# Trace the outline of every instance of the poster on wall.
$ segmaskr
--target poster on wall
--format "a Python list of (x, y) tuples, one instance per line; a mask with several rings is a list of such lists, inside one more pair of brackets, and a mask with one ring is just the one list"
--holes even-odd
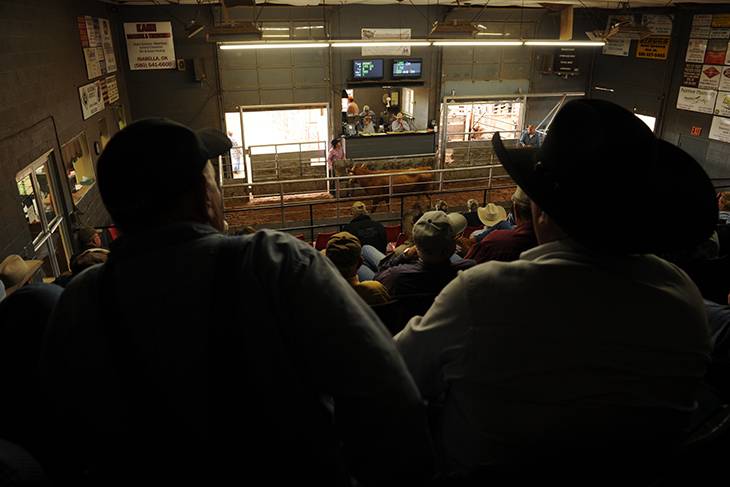
[(107, 19), (98, 19), (100, 28), (101, 40), (107, 74), (117, 71), (110, 24)]
[(99, 27), (95, 19), (89, 16), (80, 16), (76, 18), (82, 47), (100, 47), (101, 45), (99, 31)]
[(104, 109), (104, 102), (101, 90), (101, 86), (99, 82), (95, 82), (83, 86), (79, 88), (79, 94), (81, 103), (83, 118), (85, 120)]
[(730, 39), (730, 28), (712, 28), (710, 34), (710, 38), (713, 39)]
[(726, 118), (722, 117), (714, 116), (712, 122), (709, 134), (709, 138), (712, 139), (728, 143), (730, 143), (730, 118)]
[(705, 55), (706, 50), (708, 42), (706, 39), (690, 39), (688, 45), (685, 61), (689, 63), (704, 63)]
[[(402, 39), (407, 40), (411, 39), (411, 29), (394, 29), (372, 28), (361, 28), (361, 38), (364, 40), (395, 40)], [(409, 56), (411, 52), (410, 46), (387, 46), (383, 47), (362, 47), (361, 56), (387, 55), (398, 56)]]
[(698, 87), (702, 89), (706, 89), (717, 90), (719, 86), (721, 76), (723, 68), (723, 66), (707, 65), (703, 65)]
[(705, 64), (723, 64), (725, 61), (728, 48), (728, 43), (726, 40), (718, 39), (712, 39), (707, 42), (707, 48), (705, 54)]
[(703, 65), (699, 64), (685, 64), (683, 72), (682, 81), (682, 86), (692, 87), (697, 88), (699, 85), (699, 81), (702, 71)]
[(101, 76), (105, 74), (106, 66), (104, 58), (103, 49), (99, 47), (89, 47), (83, 49), (88, 79), (90, 80)]
[(730, 91), (730, 67), (726, 66), (722, 66), (722, 72), (720, 77), (720, 81), (718, 89), (721, 91)]
[(130, 70), (176, 69), (176, 63), (171, 22), (148, 22), (144, 23), (124, 23), (124, 29), (130, 66)]
[[(631, 42), (631, 38), (625, 38), (619, 33), (606, 40), (606, 44), (602, 47), (602, 54), (606, 55), (621, 56), (629, 56)], [(633, 23), (634, 20), (632, 15), (610, 15), (607, 20), (606, 30), (610, 31), (612, 27), (617, 24), (626, 22)]]
[(119, 100), (119, 91), (116, 79), (114, 76), (105, 78), (107, 89), (108, 99), (108, 103), (113, 103)]
[(678, 109), (711, 114), (714, 112), (716, 96), (717, 92), (713, 90), (706, 90), (697, 88), (681, 87), (680, 86), (676, 107)]
[(713, 14), (712, 17), (711, 28), (730, 28), (730, 14)]
[(730, 92), (719, 92), (717, 97), (714, 114), (716, 115), (725, 116), (730, 116)]
[(653, 59), (658, 60), (666, 60), (668, 56), (670, 37), (649, 37), (639, 40), (636, 53), (637, 58)]
[(672, 17), (668, 15), (642, 15), (642, 24), (650, 29), (654, 36), (670, 36), (672, 32)]
[(694, 15), (690, 34), (690, 38), (709, 38), (712, 25), (712, 14), (701, 14), (699, 15)]

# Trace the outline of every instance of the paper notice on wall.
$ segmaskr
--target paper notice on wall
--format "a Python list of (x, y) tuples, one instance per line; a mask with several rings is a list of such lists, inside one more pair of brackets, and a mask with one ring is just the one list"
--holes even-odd
[(693, 17), (692, 26), (690, 34), (690, 38), (709, 38), (712, 24), (712, 14), (702, 14), (700, 15), (694, 15)]
[(113, 76), (105, 78), (107, 89), (108, 103), (113, 103), (119, 100), (119, 91), (116, 78)]
[(101, 37), (101, 42), (103, 50), (106, 68), (106, 73), (112, 73), (117, 70), (110, 24), (107, 19), (99, 19), (99, 25)]
[(721, 76), (723, 68), (723, 66), (709, 65), (703, 65), (698, 87), (702, 89), (706, 89), (717, 90), (719, 86)]
[(714, 114), (716, 115), (725, 116), (730, 116), (730, 92), (719, 92), (717, 97)]
[(704, 63), (705, 55), (706, 50), (708, 41), (705, 39), (690, 39), (688, 45), (685, 61), (691, 63)]
[(730, 28), (712, 28), (710, 34), (710, 38), (713, 39), (730, 39)]
[(141, 22), (139, 23), (124, 23), (124, 29), (130, 66), (130, 70), (176, 69), (176, 63), (171, 22)]
[(668, 56), (670, 37), (656, 37), (652, 36), (640, 40), (637, 47), (636, 56), (638, 58), (642, 58), (660, 60), (666, 60)]
[(668, 15), (642, 15), (642, 24), (650, 29), (655, 36), (670, 36), (672, 32), (672, 17)]
[(79, 88), (79, 94), (81, 103), (83, 118), (85, 120), (104, 109), (104, 102), (100, 82), (95, 82), (83, 86)]
[(709, 134), (709, 138), (715, 140), (730, 143), (730, 118), (726, 118), (717, 116), (713, 116), (712, 122)]
[(730, 28), (730, 14), (714, 14), (712, 17), (711, 27), (716, 28)]
[(631, 41), (630, 39), (615, 39), (611, 38), (606, 40), (606, 44), (602, 47), (602, 54), (606, 55), (621, 56), (628, 56), (630, 51)]
[(722, 72), (720, 76), (720, 80), (718, 88), (721, 91), (730, 91), (730, 67), (726, 66), (720, 67)]
[[(411, 29), (395, 29), (373, 28), (361, 28), (361, 38), (364, 40), (411, 40)], [(409, 56), (411, 52), (410, 46), (386, 46), (382, 47), (363, 47), (361, 51), (361, 56), (373, 56), (377, 55), (398, 56)]]
[(728, 43), (726, 40), (718, 39), (710, 39), (707, 44), (707, 48), (705, 54), (705, 64), (723, 64), (725, 61), (728, 48)]
[(89, 79), (93, 79), (105, 74), (105, 63), (103, 49), (99, 47), (91, 47), (83, 49), (88, 78)]
[(678, 109), (711, 114), (714, 112), (716, 96), (717, 92), (713, 90), (706, 90), (697, 88), (681, 87), (680, 86), (676, 107)]
[(702, 72), (703, 65), (699, 64), (685, 64), (683, 71), (682, 82), (682, 86), (691, 87), (697, 88), (699, 84), (699, 80)]

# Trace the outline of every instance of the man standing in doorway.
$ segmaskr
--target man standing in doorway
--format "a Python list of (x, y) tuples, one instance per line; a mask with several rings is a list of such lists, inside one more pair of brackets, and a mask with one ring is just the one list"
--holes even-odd
[(529, 124), (526, 131), (524, 131), (519, 141), (520, 147), (540, 148), (542, 144), (543, 135), (536, 131), (535, 125)]

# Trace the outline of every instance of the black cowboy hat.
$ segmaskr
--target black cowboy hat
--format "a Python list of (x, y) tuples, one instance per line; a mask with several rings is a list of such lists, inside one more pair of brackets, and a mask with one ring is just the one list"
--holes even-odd
[[(689, 249), (710, 237), (717, 221), (717, 205), (713, 185), (702, 167), (688, 154), (676, 146), (657, 138), (645, 124), (630, 112), (615, 104), (601, 100), (580, 99), (569, 102), (557, 114), (543, 143), (540, 148), (506, 149), (498, 133), (493, 136), (493, 146), (504, 167), (519, 186), (572, 238), (590, 248), (616, 254), (649, 253)], [(637, 208), (635, 213), (626, 213), (625, 207)]]

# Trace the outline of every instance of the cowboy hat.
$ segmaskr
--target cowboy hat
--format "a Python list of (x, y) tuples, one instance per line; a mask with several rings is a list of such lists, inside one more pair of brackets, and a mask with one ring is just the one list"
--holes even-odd
[(19, 255), (13, 254), (5, 258), (0, 264), (0, 278), (5, 286), (6, 290), (6, 295), (10, 295), (13, 292), (27, 283), (34, 275), (43, 264), (43, 260), (24, 260)]
[(507, 215), (506, 210), (502, 207), (493, 203), (489, 203), (484, 207), (479, 207), (477, 211), (479, 219), (486, 227), (491, 227), (507, 219)]
[[(712, 234), (717, 218), (717, 206), (713, 185), (704, 170), (690, 155), (673, 145), (655, 137), (652, 131), (632, 113), (613, 103), (602, 100), (582, 99), (569, 102), (558, 112), (540, 149), (530, 148), (506, 149), (498, 132), (493, 136), (493, 146), (498, 157), (509, 174), (528, 196), (572, 238), (589, 248), (616, 254), (653, 253), (694, 247)], [(622, 208), (627, 204), (640, 208), (645, 218), (625, 214)], [(677, 201), (669, 210), (666, 201)]]

